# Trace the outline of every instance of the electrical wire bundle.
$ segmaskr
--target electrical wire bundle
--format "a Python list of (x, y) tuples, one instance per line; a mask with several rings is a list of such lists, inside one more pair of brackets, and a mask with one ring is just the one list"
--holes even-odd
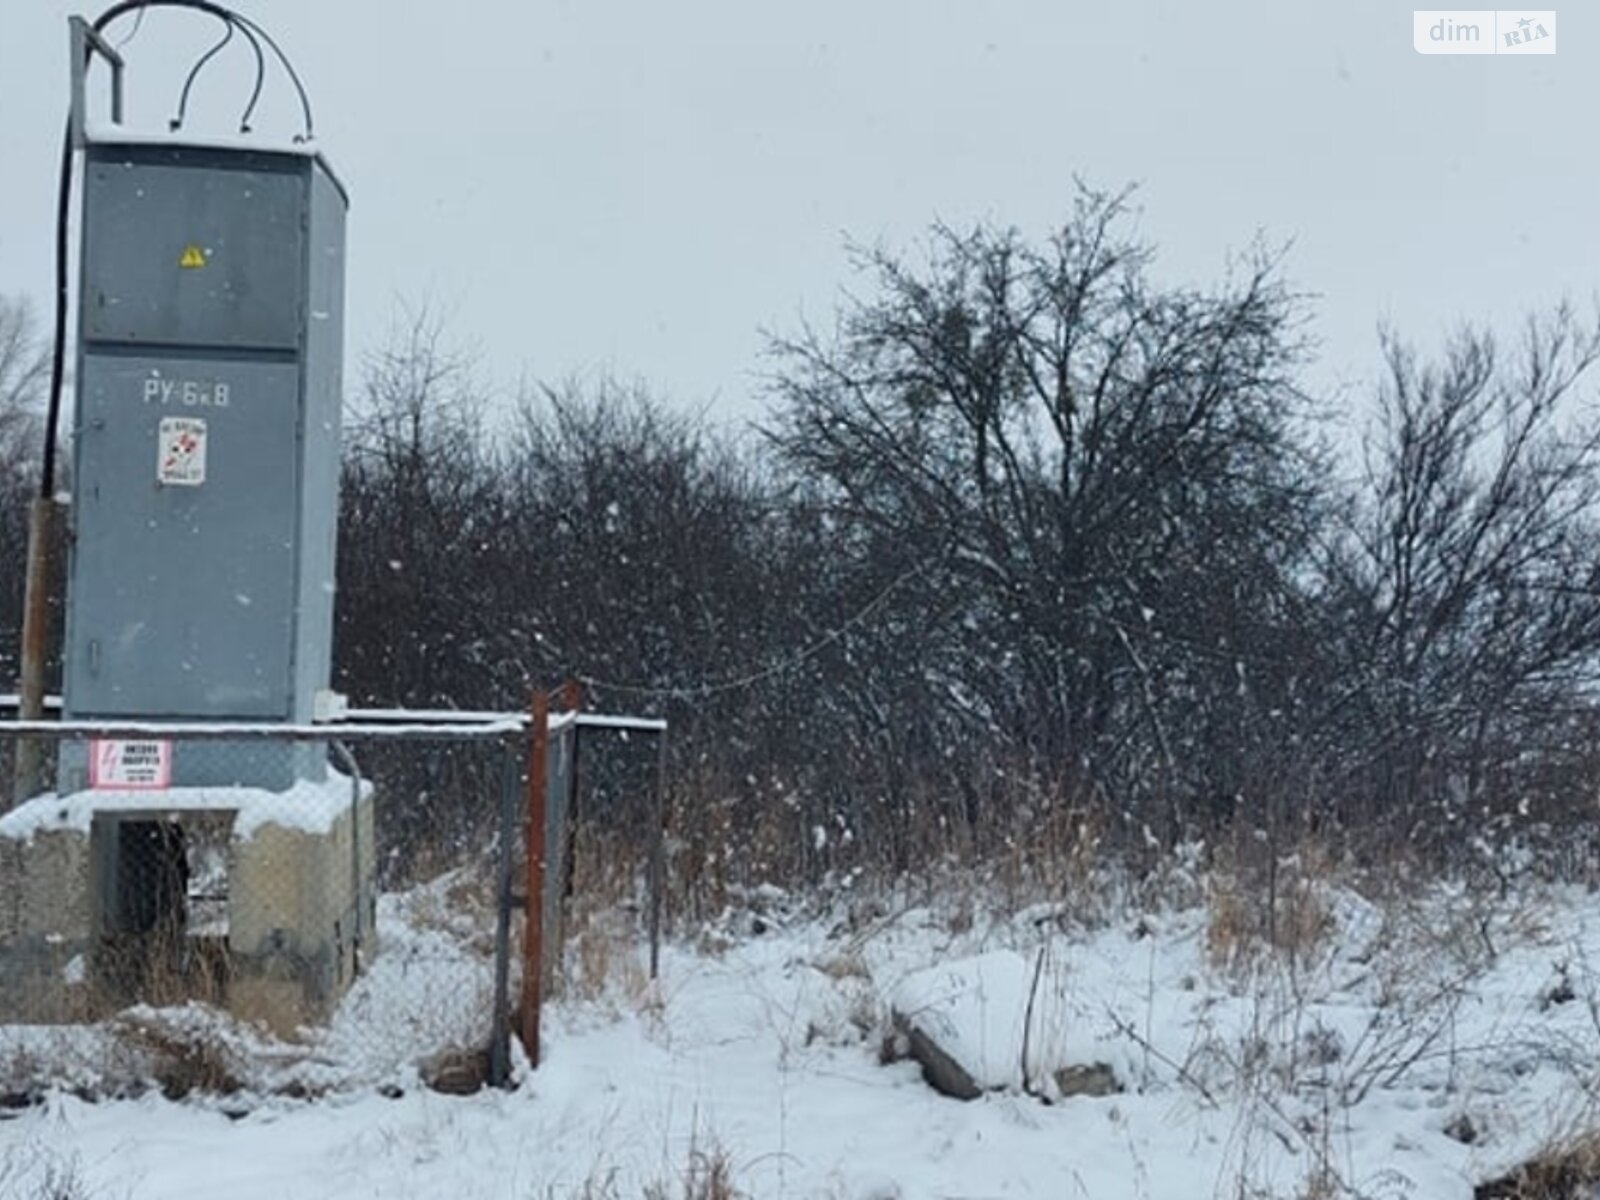
[(123, 0), (101, 14), (91, 25), (97, 34), (102, 34), (115, 22), (131, 13), (137, 13), (135, 27), (120, 45), (125, 45), (138, 32), (147, 10), (162, 7), (192, 10), (215, 18), (224, 26), (223, 36), (196, 61), (185, 80), (180, 96), (176, 114), (168, 124), (173, 132), (181, 129), (186, 116), (188, 102), (194, 83), (207, 65), (229, 45), (236, 34), (242, 36), (253, 52), (256, 68), (252, 91), (240, 120), (239, 133), (251, 133), (250, 122), (264, 89), (266, 74), (266, 60), (262, 44), (272, 51), (296, 90), (303, 114), (303, 132), (295, 137), (297, 142), (309, 141), (313, 136), (313, 117), (307, 93), (293, 64), (273, 37), (252, 19), (209, 0)]
[[(267, 65), (263, 42), (281, 65), (298, 95), (304, 128), (294, 139), (299, 144), (314, 139), (314, 124), (310, 99), (295, 67), (273, 37), (253, 20), (211, 0), (121, 0), (97, 17), (90, 28), (100, 36), (122, 18), (137, 13), (134, 27), (119, 45), (126, 45), (138, 32), (148, 9), (171, 8), (188, 10), (214, 18), (223, 25), (223, 35), (194, 63), (185, 79), (169, 129), (175, 132), (183, 127), (193, 86), (204, 69), (239, 35), (250, 45), (256, 65), (253, 87), (240, 119), (239, 132), (247, 135), (265, 85)], [(73, 133), (70, 120), (63, 141), (58, 192), (53, 356), (40, 479), (40, 498), (49, 501), (55, 493), (57, 438), (65, 373), (70, 264), (69, 223), (73, 169)]]

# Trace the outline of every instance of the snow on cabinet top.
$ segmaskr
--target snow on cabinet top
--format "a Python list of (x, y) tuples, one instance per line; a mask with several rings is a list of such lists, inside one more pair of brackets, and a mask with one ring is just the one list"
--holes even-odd
[(271, 135), (211, 133), (195, 134), (185, 131), (142, 129), (105, 121), (88, 121), (83, 130), (87, 143), (99, 146), (133, 146), (178, 149), (201, 149), (285, 155), (312, 160), (317, 163), (348, 199), (348, 192), (318, 143), (314, 139), (301, 140)]
[[(283, 792), (247, 787), (175, 787), (157, 790), (87, 790), (61, 796), (51, 793), (33, 798), (0, 817), (0, 838), (29, 841), (40, 832), (65, 831), (87, 834), (96, 813), (134, 812), (158, 814), (192, 812), (235, 812), (233, 836), (246, 839), (268, 824), (304, 833), (328, 834), (339, 817), (350, 811), (353, 797), (351, 778), (330, 768), (327, 780), (318, 782), (302, 780)], [(372, 783), (362, 781), (362, 796), (371, 795)]]

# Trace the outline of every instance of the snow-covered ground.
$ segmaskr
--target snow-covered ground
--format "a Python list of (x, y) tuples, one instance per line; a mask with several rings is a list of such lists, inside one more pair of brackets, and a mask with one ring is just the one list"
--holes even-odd
[[(1229, 931), (1227, 895), (1201, 882), (1176, 906), (1105, 900), (1110, 918), (1088, 923), (1049, 905), (1002, 913), (969, 898), (921, 904), (895, 898), (801, 905), (770, 891), (664, 955), (660, 980), (644, 980), (641, 948), (598, 925), (571, 950), (585, 985), (549, 1010), (546, 1062), (516, 1089), (461, 1098), (373, 1084), (386, 1071), (406, 1083), (406, 1054), (367, 1063), (368, 1079), (315, 1101), (266, 1097), (86, 1102), (61, 1093), (0, 1119), (0, 1196), (161, 1200), (692, 1195), (687, 1175), (724, 1162), (739, 1193), (756, 1197), (920, 1198), (951, 1197), (1459, 1197), (1542, 1148), (1592, 1128), (1600, 1072), (1600, 898), (1574, 888), (1490, 900), (1468, 888), (1438, 885), (1422, 898), (1375, 903), (1335, 887), (1306, 892), (1304, 909), (1327, 916), (1293, 953), (1253, 957)], [(889, 1003), (941, 1013), (950, 1036), (967, 1041), (1002, 1088), (967, 1103), (935, 1094), (914, 1062), (895, 1058)], [(1109, 1065), (1125, 1089), (1103, 1097), (1057, 1097), (1048, 1072), (1062, 1062)], [(1027, 1072), (1017, 1040), (1032, 995)], [(386, 952), (399, 956), (419, 944), (396, 936)]]

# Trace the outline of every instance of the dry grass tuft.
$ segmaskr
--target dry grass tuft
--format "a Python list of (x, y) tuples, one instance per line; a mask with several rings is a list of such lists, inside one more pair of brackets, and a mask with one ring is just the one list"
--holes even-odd
[(617, 1168), (611, 1167), (604, 1170), (597, 1169), (589, 1174), (570, 1195), (570, 1200), (622, 1200)]
[(659, 1181), (646, 1185), (643, 1191), (645, 1200), (745, 1200), (745, 1194), (736, 1187), (732, 1161), (726, 1150), (713, 1144), (709, 1147), (691, 1146), (688, 1162), (677, 1182), (677, 1188)]
[(0, 1105), (11, 1108), (22, 1107), (37, 1101), (42, 1094), (51, 1066), (35, 1047), (18, 1044), (0, 1044)]
[(1216, 868), (1208, 879), (1206, 945), (1208, 959), (1215, 968), (1233, 971), (1247, 969), (1269, 954), (1285, 955), (1291, 963), (1304, 963), (1316, 955), (1336, 926), (1325, 895), (1330, 869), (1320, 856), (1301, 854), (1290, 857), (1264, 878), (1262, 873)]
[(493, 864), (486, 861), (445, 871), (414, 890), (407, 900), (406, 920), (417, 931), (442, 933), (475, 953), (486, 957), (493, 954), (496, 914), (495, 883)]
[(1098, 808), (1062, 795), (1059, 789), (1026, 777), (1010, 780), (1003, 811), (1013, 814), (1013, 831), (1003, 834), (990, 852), (986, 871), (1004, 909), (1013, 911), (1041, 901), (1071, 901), (1075, 916), (1086, 925), (1097, 925), (1105, 920), (1108, 896), (1104, 878), (1106, 859), (1104, 817)]
[(1312, 1171), (1297, 1194), (1296, 1200), (1337, 1200), (1347, 1193), (1335, 1174), (1322, 1163)]
[(618, 998), (635, 1007), (644, 1003), (649, 986), (648, 974), (640, 958), (639, 934), (628, 917), (611, 909), (579, 905), (571, 914), (561, 983), (563, 995), (590, 1002)]
[(579, 828), (573, 840), (572, 886), (560, 932), (563, 955), (555, 983), (559, 994), (586, 1001), (619, 1000), (636, 1009), (646, 1002), (650, 982), (642, 958), (647, 938), (643, 927), (641, 894), (645, 871), (643, 862), (613, 839), (596, 835), (591, 829)]
[(850, 979), (858, 980), (870, 983), (872, 978), (870, 969), (857, 949), (849, 949), (837, 954), (822, 956), (812, 964), (823, 974), (837, 983)]
[[(164, 1019), (158, 1011), (136, 1010), (122, 1015), (110, 1027), (118, 1041), (147, 1057), (149, 1073), (168, 1100), (178, 1100), (193, 1095), (231, 1095), (245, 1089), (236, 1051), (227, 1044), (213, 1020), (188, 1021)], [(222, 1021), (228, 1018), (195, 1005), (189, 1011), (209, 1014)]]
[[(697, 1140), (691, 1144), (685, 1165), (675, 1176), (643, 1182), (637, 1194), (645, 1200), (748, 1200), (748, 1195), (737, 1187), (733, 1163), (728, 1153), (715, 1143), (705, 1147)], [(569, 1200), (624, 1200), (635, 1193), (625, 1185), (621, 1170), (615, 1165), (597, 1163), (577, 1186), (559, 1192), (553, 1186), (543, 1191), (544, 1200), (555, 1200), (559, 1196)]]
[[(149, 1055), (117, 1036), (102, 1036), (102, 1029), (85, 1026), (61, 1026), (50, 1030), (12, 1031), (0, 1026), (0, 1109), (27, 1107), (42, 1101), (51, 1090), (60, 1090), (88, 1100), (135, 1097), (150, 1090)], [(8, 1196), (0, 1187), (0, 1199)]]
[(1474, 1191), (1474, 1200), (1566, 1200), (1595, 1195), (1600, 1188), (1600, 1131), (1588, 1131), (1561, 1138), (1506, 1175), (1479, 1185)]

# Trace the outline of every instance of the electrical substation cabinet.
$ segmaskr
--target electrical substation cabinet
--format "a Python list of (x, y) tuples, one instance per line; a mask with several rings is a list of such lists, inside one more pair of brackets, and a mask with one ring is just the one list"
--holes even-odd
[(264, 150), (177, 142), (89, 139), (84, 147), (71, 558), (64, 668), (64, 703), (68, 718), (311, 721), (315, 694), (329, 683), (339, 462), (346, 195), (321, 156), (299, 147)]

